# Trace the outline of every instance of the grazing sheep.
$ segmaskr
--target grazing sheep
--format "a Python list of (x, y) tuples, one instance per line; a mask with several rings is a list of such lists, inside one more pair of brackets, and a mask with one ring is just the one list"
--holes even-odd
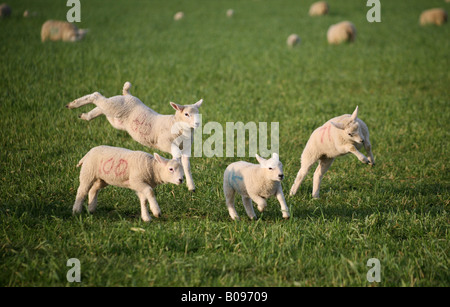
[(74, 42), (83, 39), (88, 31), (87, 29), (78, 29), (75, 25), (65, 21), (61, 21), (47, 20), (43, 25), (41, 31), (41, 38), (42, 42), (47, 40), (56, 41), (58, 40)]
[(226, 13), (227, 17), (233, 17), (234, 15), (234, 10), (232, 9), (228, 9)]
[(356, 37), (356, 29), (354, 25), (350, 22), (348, 21), (344, 21), (330, 26), (327, 32), (327, 39), (329, 44), (339, 44), (346, 41), (350, 42), (354, 42), (354, 41)]
[(329, 6), (327, 2), (325, 1), (319, 1), (314, 3), (310, 6), (309, 15), (312, 16), (319, 16), (328, 14), (329, 8)]
[[(88, 113), (81, 114), (79, 118), (89, 121), (103, 114), (114, 128), (126, 131), (136, 141), (145, 146), (158, 149), (167, 153), (171, 153), (173, 157), (177, 158), (181, 157), (184, 171), (186, 175), (186, 182), (189, 190), (194, 191), (195, 187), (190, 170), (190, 164), (189, 160), (190, 152), (190, 145), (193, 139), (193, 135), (192, 130), (196, 128), (200, 125), (199, 109), (202, 104), (203, 100), (191, 105), (179, 105), (170, 101), (170, 104), (176, 111), (174, 115), (162, 115), (149, 108), (138, 99), (130, 94), (131, 82), (125, 82), (123, 89), (123, 95), (107, 98), (96, 92), (92, 94), (84, 96), (69, 103), (66, 107), (70, 109), (77, 108), (91, 103), (97, 106)], [(183, 152), (180, 150), (183, 145)]]
[(174, 20), (176, 21), (180, 20), (184, 18), (184, 12), (180, 12), (182, 11), (178, 12), (174, 15)]
[(9, 17), (11, 14), (11, 9), (9, 5), (5, 3), (1, 4), (0, 5), (0, 17)]
[(298, 44), (299, 44), (301, 40), (299, 36), (296, 34), (291, 34), (287, 39), (287, 44), (289, 47), (293, 47)]
[[(375, 164), (371, 148), (371, 144), (369, 138), (369, 131), (367, 126), (361, 119), (357, 118), (358, 110), (357, 106), (352, 115), (348, 114), (333, 118), (328, 121), (322, 126), (316, 129), (311, 135), (305, 147), (301, 156), (301, 167), (293, 184), (290, 191), (290, 196), (295, 195), (299, 187), (312, 165), (319, 159), (319, 164), (314, 174), (312, 195), (315, 199), (319, 197), (319, 191), (322, 178), (333, 162), (336, 157), (350, 153), (354, 154), (361, 162), (374, 166)], [(368, 158), (358, 151), (363, 145), (369, 157)]]
[(282, 190), (281, 181), (284, 177), (282, 164), (279, 160), (278, 154), (273, 153), (271, 158), (267, 160), (262, 158), (256, 154), (256, 158), (259, 164), (254, 164), (242, 161), (236, 162), (229, 165), (224, 172), (223, 188), (226, 199), (226, 204), (230, 215), (233, 220), (239, 220), (239, 217), (235, 209), (234, 200), (236, 192), (241, 195), (246, 212), (250, 219), (257, 219), (252, 204), (252, 200), (256, 202), (258, 210), (261, 212), (266, 208), (267, 204), (266, 199), (275, 194), (280, 204), (283, 218), (288, 219), (290, 215)]
[(447, 13), (444, 9), (438, 8), (434, 8), (432, 9), (426, 10), (421, 13), (420, 18), (420, 23), (422, 26), (432, 24), (440, 26), (447, 22), (448, 17)]
[(154, 189), (157, 185), (165, 183), (181, 184), (183, 180), (183, 171), (180, 163), (176, 160), (168, 160), (161, 157), (155, 153), (154, 156), (141, 151), (132, 151), (127, 149), (107, 146), (99, 146), (91, 149), (79, 162), (77, 167), (81, 166), (80, 177), (80, 183), (73, 208), (73, 214), (82, 212), (82, 203), (88, 194), (88, 209), (91, 213), (95, 211), (97, 204), (97, 198), (99, 190), (109, 185), (127, 188), (134, 190), (140, 199), (142, 220), (148, 222), (151, 218), (145, 205), (148, 200), (152, 212), (155, 217), (160, 217), (161, 211), (156, 200)]

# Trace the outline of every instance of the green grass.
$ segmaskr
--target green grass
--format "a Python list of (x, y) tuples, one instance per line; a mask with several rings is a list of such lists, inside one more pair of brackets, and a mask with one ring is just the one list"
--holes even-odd
[[(65, 19), (67, 8), (64, 1), (18, 1), (11, 1), (13, 17), (0, 21), (0, 142), (0, 286), (75, 286), (66, 280), (68, 258), (79, 258), (83, 286), (449, 286), (449, 167), (450, 77), (449, 73), (450, 25), (419, 27), (418, 20), (421, 10), (433, 7), (443, 7), (450, 12), (450, 5), (439, 1), (382, 1), (382, 23), (367, 23), (365, 1), (330, 1), (331, 13), (323, 18), (308, 18), (307, 13), (311, 1), (117, 1), (105, 3), (99, 0), (82, 1), (82, 22), (78, 27), (91, 29), (85, 40), (75, 43), (40, 43), (40, 27), (46, 19)], [(229, 219), (222, 190), (222, 175), (227, 165), (239, 158), (194, 158), (191, 162), (197, 189), (194, 195), (184, 186), (163, 185), (157, 188), (157, 198), (164, 216), (147, 224), (140, 220), (139, 200), (132, 191), (111, 187), (100, 192), (97, 213), (72, 216), (71, 211), (78, 183), (77, 161), (92, 147), (103, 144), (153, 152), (134, 141), (125, 132), (114, 130), (103, 117), (88, 123), (78, 119), (77, 115), (90, 109), (68, 110), (63, 107), (75, 98), (96, 91), (108, 96), (120, 94), (125, 80), (133, 83), (132, 93), (160, 113), (173, 113), (168, 101), (189, 104), (203, 98), (203, 122), (280, 122), (280, 154), (286, 177), (283, 186), (286, 195), (300, 166), (300, 155), (311, 132), (331, 117), (350, 112), (359, 104), (361, 117), (369, 127), (377, 166), (371, 169), (350, 155), (337, 159), (323, 180), (320, 200), (311, 199), (312, 170), (295, 197), (286, 198), (293, 217), (284, 222), (275, 199), (270, 199), (267, 210), (256, 223), (246, 219), (241, 200), (237, 199), (236, 206), (242, 220), (236, 223)], [(328, 26), (342, 20), (351, 20), (359, 31), (356, 43), (329, 47), (325, 34)], [(381, 283), (369, 283), (366, 279), (368, 258), (378, 258), (381, 263)], [(286, 47), (286, 37), (295, 32), (303, 39), (301, 45), (292, 49)], [(25, 9), (39, 12), (38, 16), (26, 19), (20, 17)], [(180, 10), (185, 12), (185, 19), (175, 23), (172, 16)], [(228, 7), (237, 12), (231, 20), (225, 17)], [(130, 230), (134, 227), (144, 228), (144, 232)]]

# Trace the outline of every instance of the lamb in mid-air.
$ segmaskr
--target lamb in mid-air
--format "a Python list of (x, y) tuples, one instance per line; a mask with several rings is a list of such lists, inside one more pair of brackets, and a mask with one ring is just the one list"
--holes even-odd
[(145, 203), (148, 201), (152, 212), (155, 217), (160, 217), (161, 211), (156, 200), (154, 189), (157, 185), (165, 183), (171, 183), (179, 185), (183, 182), (183, 171), (181, 165), (177, 159), (168, 160), (161, 157), (155, 153), (154, 156), (141, 151), (132, 151), (127, 149), (107, 146), (99, 146), (91, 149), (79, 162), (77, 166), (81, 166), (80, 177), (80, 183), (73, 208), (73, 214), (82, 212), (82, 203), (88, 194), (88, 211), (94, 212), (97, 205), (97, 198), (99, 190), (109, 185), (127, 188), (134, 190), (137, 194), (140, 200), (141, 208), (141, 218), (147, 222), (151, 219)]
[(77, 108), (91, 103), (97, 106), (88, 113), (81, 114), (79, 118), (89, 121), (101, 115), (105, 115), (107, 119), (114, 128), (126, 131), (136, 141), (145, 146), (158, 149), (164, 152), (171, 153), (174, 158), (181, 158), (181, 160), (186, 178), (186, 182), (189, 190), (194, 191), (195, 187), (190, 169), (190, 145), (193, 139), (193, 135), (192, 130), (196, 128), (200, 125), (199, 109), (202, 104), (203, 100), (200, 100), (194, 104), (190, 105), (181, 105), (171, 102), (169, 103), (176, 111), (174, 115), (162, 115), (149, 108), (136, 97), (130, 94), (131, 82), (125, 82), (123, 89), (123, 95), (114, 96), (109, 98), (103, 96), (97, 92), (84, 96), (69, 103), (66, 107), (70, 109)]
[(258, 155), (255, 156), (259, 164), (254, 164), (243, 161), (234, 162), (227, 167), (224, 173), (223, 183), (223, 187), (226, 200), (226, 204), (230, 215), (233, 220), (240, 220), (234, 206), (235, 192), (241, 195), (245, 210), (250, 219), (255, 219), (257, 218), (252, 205), (252, 199), (257, 205), (259, 212), (263, 212), (267, 205), (267, 197), (276, 196), (280, 204), (283, 218), (288, 219), (290, 215), (282, 189), (281, 182), (284, 177), (282, 164), (279, 160), (278, 154), (273, 153), (271, 158), (266, 160)]
[[(372, 153), (368, 127), (361, 119), (357, 118), (358, 112), (357, 106), (352, 115), (347, 114), (337, 117), (331, 119), (312, 133), (305, 147), (301, 156), (301, 167), (291, 188), (290, 195), (295, 195), (299, 187), (313, 164), (319, 159), (319, 164), (314, 174), (312, 196), (319, 199), (319, 191), (322, 178), (333, 162), (336, 157), (352, 153), (362, 162), (371, 165), (375, 165), (374, 158)], [(357, 150), (364, 147), (369, 157), (365, 156)]]

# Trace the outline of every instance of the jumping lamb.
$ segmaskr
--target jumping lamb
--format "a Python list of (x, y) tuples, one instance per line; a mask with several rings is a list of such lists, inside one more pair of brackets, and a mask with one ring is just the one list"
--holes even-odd
[(226, 200), (226, 205), (230, 215), (233, 220), (239, 220), (239, 217), (235, 209), (234, 202), (236, 192), (241, 195), (245, 210), (250, 219), (252, 220), (257, 218), (252, 205), (252, 200), (256, 202), (258, 210), (261, 212), (267, 207), (267, 199), (275, 194), (280, 204), (283, 218), (288, 219), (290, 215), (281, 186), (281, 181), (284, 177), (282, 164), (279, 160), (278, 154), (274, 153), (270, 159), (265, 159), (256, 154), (256, 158), (259, 164), (254, 164), (243, 161), (236, 162), (229, 165), (226, 169), (224, 173), (223, 187)]
[(61, 21), (47, 20), (43, 25), (41, 31), (41, 39), (43, 43), (47, 40), (55, 41), (59, 40), (73, 42), (78, 41), (84, 38), (84, 37), (88, 31), (87, 29), (78, 29), (75, 25), (65, 21)]
[(156, 200), (154, 189), (157, 185), (165, 183), (172, 183), (178, 185), (183, 182), (183, 170), (181, 164), (176, 159), (168, 160), (163, 158), (155, 153), (154, 156), (141, 151), (132, 151), (127, 149), (107, 146), (102, 145), (91, 149), (79, 162), (77, 167), (81, 166), (80, 177), (80, 183), (73, 208), (73, 214), (81, 213), (83, 200), (88, 194), (88, 209), (91, 213), (95, 211), (97, 204), (97, 198), (99, 190), (109, 185), (132, 189), (136, 192), (140, 200), (142, 220), (146, 222), (152, 220), (146, 206), (147, 200), (154, 217), (160, 217), (161, 211)]
[(136, 141), (145, 146), (158, 149), (164, 152), (171, 153), (174, 158), (181, 158), (182, 163), (186, 179), (186, 183), (189, 190), (194, 191), (195, 187), (190, 169), (190, 145), (193, 139), (193, 135), (192, 130), (196, 128), (200, 125), (199, 109), (203, 101), (202, 99), (191, 105), (180, 105), (170, 101), (170, 104), (176, 111), (174, 115), (161, 115), (145, 105), (142, 101), (130, 94), (131, 82), (125, 82), (123, 89), (123, 95), (120, 95), (107, 98), (96, 92), (92, 94), (84, 96), (69, 103), (66, 107), (70, 109), (77, 108), (91, 103), (97, 106), (88, 113), (84, 113), (79, 116), (81, 119), (89, 121), (103, 114), (114, 128), (126, 131)]
[(329, 9), (328, 3), (325, 1), (319, 1), (314, 3), (310, 6), (309, 15), (312, 16), (318, 16), (325, 15), (328, 13)]
[(420, 23), (422, 26), (432, 24), (440, 26), (447, 22), (448, 17), (447, 13), (444, 9), (438, 8), (434, 8), (432, 9), (426, 10), (421, 13), (420, 18)]
[[(367, 126), (361, 119), (357, 118), (358, 112), (357, 106), (352, 115), (347, 114), (337, 117), (331, 119), (312, 133), (305, 147), (301, 156), (301, 167), (291, 188), (290, 192), (290, 196), (295, 195), (299, 187), (313, 164), (319, 159), (319, 164), (314, 174), (312, 196), (319, 199), (319, 191), (322, 178), (333, 162), (336, 157), (352, 153), (362, 162), (374, 166), (375, 164), (371, 148), (371, 144), (369, 138), (369, 131)], [(363, 145), (368, 155), (368, 158), (358, 151)]]
[(329, 44), (340, 44), (344, 42), (354, 42), (354, 41), (356, 37), (356, 29), (352, 22), (346, 21), (344, 21), (330, 26), (327, 32), (327, 39)]

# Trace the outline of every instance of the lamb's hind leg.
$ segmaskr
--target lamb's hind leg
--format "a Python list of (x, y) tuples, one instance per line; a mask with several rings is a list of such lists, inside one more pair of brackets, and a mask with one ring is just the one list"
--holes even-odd
[(313, 181), (313, 188), (312, 197), (315, 198), (319, 198), (319, 194), (320, 186), (322, 179), (324, 175), (328, 170), (334, 160), (334, 158), (325, 158), (320, 160), (319, 164), (314, 174)]
[(105, 98), (99, 93), (97, 92), (92, 93), (94, 94), (90, 94), (77, 99), (73, 101), (66, 105), (66, 108), (72, 109), (81, 107), (82, 106), (92, 103), (94, 103), (94, 101), (100, 97), (101, 97)]

